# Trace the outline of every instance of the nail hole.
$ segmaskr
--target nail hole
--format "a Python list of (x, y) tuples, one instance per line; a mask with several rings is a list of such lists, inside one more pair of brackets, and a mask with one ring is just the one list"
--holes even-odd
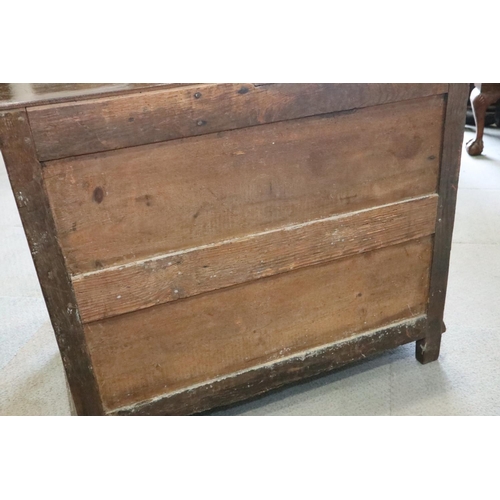
[(102, 202), (104, 197), (104, 192), (102, 188), (101, 187), (97, 187), (94, 189), (93, 196), (93, 200), (98, 204)]

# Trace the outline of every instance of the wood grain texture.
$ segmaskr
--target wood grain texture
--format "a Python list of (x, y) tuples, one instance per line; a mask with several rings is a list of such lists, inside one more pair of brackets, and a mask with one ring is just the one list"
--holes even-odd
[(76, 103), (68, 103), (30, 108), (28, 112), (38, 153), (41, 160), (47, 160), (92, 153), (198, 135), (321, 114), (353, 109), (445, 93), (449, 87), (445, 84), (270, 84), (259, 86), (251, 84), (209, 84), (163, 90), (151, 90), (125, 97), (111, 97)]
[(122, 95), (138, 92), (153, 88), (158, 89), (163, 89), (182, 86), (187, 84), (116, 83), (0, 83), (0, 110), (14, 109), (24, 107), (52, 104), (71, 101), (73, 102), (88, 99), (94, 99), (100, 97)]
[(313, 350), (302, 352), (274, 363), (259, 366), (247, 371), (235, 373), (227, 377), (210, 381), (170, 395), (153, 399), (144, 403), (118, 409), (109, 413), (113, 415), (137, 416), (144, 415), (187, 415), (238, 402), (297, 381), (316, 376), (351, 363), (420, 339), (425, 335), (426, 316), (420, 316), (408, 321), (400, 322), (378, 330)]
[(444, 107), (442, 95), (363, 109), (353, 113), (307, 118), (176, 141), (54, 161), (45, 164), (44, 176), (61, 245), (70, 271), (76, 274), (250, 234), (424, 195), (435, 192), (437, 187)]
[(55, 228), (44, 189), (41, 172), (41, 166), (37, 160), (25, 110), (0, 111), (0, 146), (34, 262), (66, 372), (73, 399), (79, 414), (88, 415), (102, 415), (102, 408), (96, 383), (87, 349), (72, 287), (55, 234)]
[(451, 84), (447, 100), (446, 112), (444, 124), (444, 134), (439, 185), (439, 202), (436, 223), (436, 228), (429, 296), (427, 337), (416, 344), (416, 358), (423, 363), (427, 363), (437, 359), (440, 351), (441, 336), (445, 329), (443, 319), (448, 277), (449, 266), (456, 202), (466, 110), (466, 106), (469, 88), (467, 84)]
[(438, 195), (424, 197), (357, 212), (315, 221), (270, 232), (263, 233), (134, 263), (128, 266), (120, 266), (73, 277), (73, 283), (82, 321), (89, 322), (145, 308), (295, 269), (373, 250), (382, 247), (429, 235), (434, 232)]
[(344, 339), (362, 332), (426, 313), (432, 237), (425, 238), (393, 246), (225, 289), (88, 324), (84, 328), (104, 404), (108, 411), (265, 363), (272, 362), (301, 351)]

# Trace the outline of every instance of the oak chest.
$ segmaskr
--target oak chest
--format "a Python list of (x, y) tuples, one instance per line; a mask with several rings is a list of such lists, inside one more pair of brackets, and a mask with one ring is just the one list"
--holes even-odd
[(0, 144), (58, 342), (77, 412), (82, 415), (188, 414), (231, 403), (415, 340), (417, 359), (424, 363), (437, 359), (439, 352), (467, 92), (468, 84), (296, 84), (34, 85), (0, 85)]

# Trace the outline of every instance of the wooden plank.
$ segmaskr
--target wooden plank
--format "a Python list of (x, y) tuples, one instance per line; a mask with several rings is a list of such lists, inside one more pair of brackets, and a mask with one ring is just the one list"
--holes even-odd
[(125, 97), (111, 97), (76, 103), (68, 103), (30, 108), (28, 112), (39, 157), (43, 160), (48, 160), (164, 141), (326, 113), (341, 111), (446, 93), (448, 84), (331, 84), (276, 84), (257, 86), (250, 84), (209, 84), (163, 90), (152, 90)]
[(70, 279), (66, 270), (63, 257), (55, 235), (55, 228), (44, 189), (40, 165), (36, 157), (26, 113), (24, 109), (0, 112), (0, 145), (25, 231), (61, 354), (70, 387), (78, 413), (88, 415), (102, 415), (102, 408), (98, 391), (86, 345)]
[(70, 101), (77, 101), (99, 97), (123, 95), (138, 91), (143, 91), (149, 88), (163, 89), (187, 85), (185, 84), (158, 84), (136, 83), (0, 83), (0, 110), (5, 110), (31, 106), (52, 104)]
[(84, 328), (104, 404), (109, 411), (266, 363), (309, 349), (345, 339), (359, 333), (424, 314), (427, 302), (432, 240), (430, 236), (424, 238), (268, 278), (88, 324)]
[(442, 95), (393, 104), (363, 109), (353, 113), (309, 118), (98, 154), (48, 162), (43, 171), (58, 233), (59, 240), (72, 275), (229, 239), (393, 202), (436, 192), (444, 108)]
[(89, 322), (145, 308), (295, 269), (373, 250), (382, 247), (433, 234), (436, 219), (437, 195), (429, 196), (297, 225), (211, 245), (174, 253), (124, 266), (117, 266), (73, 277), (73, 283), (82, 321)]
[(238, 372), (226, 377), (210, 381), (185, 390), (129, 407), (123, 407), (113, 411), (109, 414), (130, 416), (151, 415), (187, 415), (201, 412), (216, 407), (227, 405), (260, 395), (270, 390), (342, 367), (348, 364), (422, 338), (427, 324), (426, 316), (419, 316), (409, 321), (405, 321), (343, 341), (300, 353), (277, 362), (259, 366), (248, 371)]
[(466, 110), (466, 106), (469, 89), (468, 84), (450, 84), (450, 89), (448, 94), (444, 127), (444, 134), (439, 185), (439, 202), (436, 223), (436, 230), (432, 266), (428, 313), (427, 337), (416, 344), (416, 357), (421, 363), (426, 363), (436, 360), (439, 356), (441, 336), (445, 329), (443, 321), (449, 266), (456, 202)]

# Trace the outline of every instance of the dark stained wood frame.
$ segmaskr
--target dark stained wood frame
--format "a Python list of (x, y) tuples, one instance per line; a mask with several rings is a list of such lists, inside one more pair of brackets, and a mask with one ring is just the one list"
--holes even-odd
[(42, 179), (42, 166), (37, 158), (25, 108), (0, 112), (0, 146), (39, 279), (56, 337), (77, 413), (81, 415), (102, 415), (103, 411), (96, 380), (93, 373), (90, 357), (85, 342), (83, 330), (71, 281), (66, 269), (63, 255), (57, 240), (55, 227)]
[[(239, 401), (292, 382), (319, 374), (408, 342), (416, 341), (416, 358), (424, 364), (438, 358), (441, 336), (444, 330), (443, 317), (457, 190), (461, 147), (469, 84), (450, 84), (448, 90), (441, 163), (441, 171), (438, 191), (439, 197), (427, 316), (421, 317), (298, 355), (218, 380), (209, 382), (127, 408), (123, 408), (110, 413), (118, 415), (169, 415), (194, 413)], [(55, 228), (41, 174), (42, 165), (37, 155), (26, 108), (0, 111), (0, 145), (51, 319), (78, 415), (103, 415), (104, 411), (86, 343), (72, 285), (56, 235)]]
[(447, 101), (440, 169), (438, 193), (439, 197), (430, 284), (429, 301), (427, 314), (428, 322), (426, 337), (416, 343), (416, 358), (423, 364), (436, 360), (439, 355), (442, 334), (445, 330), (443, 319), (449, 267), (449, 263), (454, 222), (463, 134), (468, 93), (468, 84), (450, 84)]

